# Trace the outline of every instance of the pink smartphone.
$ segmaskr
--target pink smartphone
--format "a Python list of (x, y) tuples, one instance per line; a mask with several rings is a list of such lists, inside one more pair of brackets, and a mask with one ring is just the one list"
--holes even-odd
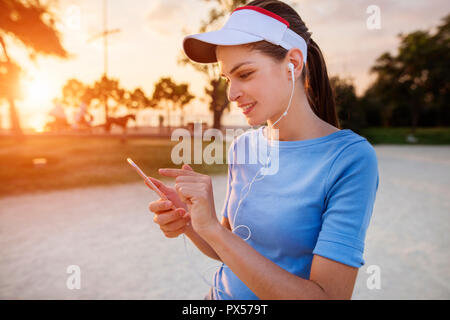
[(162, 199), (166, 200), (168, 199), (166, 195), (154, 185), (154, 184), (144, 172), (129, 158), (127, 158), (128, 163), (133, 167), (142, 178), (146, 181), (148, 186), (159, 195)]

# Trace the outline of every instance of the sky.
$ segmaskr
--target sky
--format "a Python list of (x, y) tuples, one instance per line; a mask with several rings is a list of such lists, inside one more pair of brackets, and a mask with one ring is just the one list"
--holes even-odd
[[(378, 56), (387, 51), (395, 54), (399, 43), (398, 34), (433, 28), (440, 23), (442, 18), (450, 12), (450, 2), (443, 0), (291, 0), (286, 2), (295, 8), (306, 24), (324, 54), (329, 74), (353, 79), (357, 94), (361, 95), (374, 79), (368, 72)], [(195, 96), (204, 98), (204, 88), (207, 84), (207, 79), (192, 67), (177, 64), (178, 58), (182, 53), (183, 28), (190, 34), (198, 33), (201, 21), (207, 19), (210, 9), (217, 6), (218, 1), (192, 0), (107, 0), (108, 29), (121, 29), (109, 37), (108, 58), (108, 76), (119, 79), (122, 85), (129, 90), (140, 86), (148, 96), (152, 96), (154, 84), (162, 77), (170, 76), (176, 83), (187, 83)], [(54, 10), (59, 18), (57, 27), (61, 34), (62, 43), (71, 56), (68, 60), (51, 57), (39, 57), (34, 63), (28, 59), (26, 50), (11, 39), (7, 39), (10, 56), (18, 61), (27, 74), (22, 83), (26, 93), (25, 98), (17, 103), (23, 126), (39, 129), (48, 118), (47, 113), (53, 106), (52, 99), (61, 94), (61, 89), (68, 79), (75, 78), (89, 84), (100, 78), (104, 70), (103, 41), (94, 37), (103, 31), (103, 0), (60, 0)], [(185, 108), (188, 121), (202, 120), (212, 124), (212, 115), (208, 111), (208, 103), (196, 99)], [(224, 115), (223, 124), (245, 125), (247, 121), (233, 102), (230, 113)], [(138, 123), (142, 125), (157, 125), (157, 114), (161, 111), (146, 111), (139, 114)], [(369, 28), (368, 24), (374, 16), (374, 12), (367, 9), (374, 5), (379, 9), (379, 28)], [(0, 125), (8, 127), (8, 109), (5, 103), (0, 108)], [(225, 24), (224, 19), (219, 25)]]

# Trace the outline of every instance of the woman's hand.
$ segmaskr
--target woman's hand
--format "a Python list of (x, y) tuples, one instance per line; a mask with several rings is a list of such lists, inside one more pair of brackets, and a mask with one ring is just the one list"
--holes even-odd
[[(149, 204), (149, 210), (155, 214), (153, 220), (153, 221), (159, 225), (166, 237), (171, 238), (176, 237), (185, 232), (187, 227), (189, 226), (190, 216), (187, 211), (188, 209), (187, 205), (181, 200), (175, 188), (169, 187), (159, 180), (153, 177), (149, 177), (156, 187), (164, 193), (169, 200), (160, 199)], [(150, 186), (146, 183), (150, 187)]]
[(159, 200), (151, 202), (149, 206), (150, 211), (155, 213), (153, 221), (158, 224), (166, 237), (171, 238), (177, 237), (181, 234), (185, 232), (187, 227), (189, 226), (190, 217), (189, 216), (184, 208), (179, 208), (175, 209), (173, 203), (168, 200), (159, 199)]
[[(169, 187), (164, 184), (164, 183), (157, 179), (152, 177), (148, 177), (154, 184), (157, 188), (165, 194), (168, 199), (168, 200), (172, 202), (175, 208), (181, 208), (185, 209), (186, 212), (188, 209), (187, 205), (181, 200), (175, 188)], [(146, 183), (148, 182), (145, 182), (147, 186), (151, 188), (152, 187)]]
[(204, 175), (193, 171), (193, 170), (189, 165), (185, 164), (181, 169), (159, 169), (159, 173), (164, 176), (171, 177), (175, 177), (175, 188), (181, 200), (186, 203), (190, 214), (191, 222), (193, 229), (200, 234), (214, 230), (220, 224), (216, 216), (211, 179), (208, 175)]

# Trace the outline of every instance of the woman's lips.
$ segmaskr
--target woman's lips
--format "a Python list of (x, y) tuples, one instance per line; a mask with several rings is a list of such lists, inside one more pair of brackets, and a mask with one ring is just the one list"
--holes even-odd
[(245, 111), (242, 112), (246, 115), (250, 113), (255, 107), (257, 103), (254, 104), (254, 105)]

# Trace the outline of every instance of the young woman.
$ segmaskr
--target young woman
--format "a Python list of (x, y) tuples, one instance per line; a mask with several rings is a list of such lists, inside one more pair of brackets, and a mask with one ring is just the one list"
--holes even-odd
[[(154, 179), (155, 184), (167, 195), (170, 201), (159, 200), (150, 203), (150, 210), (155, 213), (154, 221), (158, 224), (167, 237), (175, 237), (183, 233), (206, 255), (224, 263), (214, 275), (214, 283), (206, 299), (351, 299), (359, 266), (364, 265), (363, 255), (365, 236), (372, 212), (379, 181), (377, 155), (369, 141), (348, 129), (339, 129), (334, 100), (322, 54), (304, 23), (295, 10), (282, 1), (253, 1), (233, 11), (226, 24), (221, 30), (185, 37), (184, 49), (189, 58), (200, 63), (220, 62), (223, 77), (229, 81), (228, 96), (230, 101), (235, 101), (242, 110), (251, 126), (269, 124), (246, 132), (235, 139), (228, 152), (228, 186), (220, 223), (216, 216), (210, 177), (193, 171), (187, 164), (180, 169), (160, 169), (160, 175), (175, 177), (175, 188), (171, 188)], [(277, 172), (261, 176), (261, 164), (243, 164), (236, 161), (238, 152), (256, 152), (254, 140), (268, 144), (273, 140), (278, 162)]]

